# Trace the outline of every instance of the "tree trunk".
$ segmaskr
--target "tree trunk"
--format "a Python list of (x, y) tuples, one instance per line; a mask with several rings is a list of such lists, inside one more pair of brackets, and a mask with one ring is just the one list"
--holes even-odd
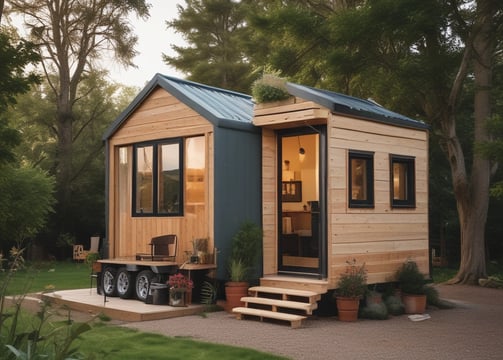
[[(454, 283), (477, 284), (479, 278), (487, 278), (486, 271), (485, 242), (485, 230), (489, 201), (490, 171), (490, 162), (475, 151), (473, 160), (469, 182), (464, 184), (453, 176), (454, 187), (461, 228), (461, 256), (460, 267), (457, 274), (450, 282)], [(498, 6), (495, 0), (478, 0), (477, 5), (477, 17), (473, 27), (472, 42), (468, 42), (465, 46), (472, 47), (472, 59), (475, 88), (474, 103), (474, 143), (481, 143), (489, 140), (486, 125), (491, 113), (490, 95), (492, 78), (493, 56), (495, 49), (495, 42), (493, 28), (493, 23)]]

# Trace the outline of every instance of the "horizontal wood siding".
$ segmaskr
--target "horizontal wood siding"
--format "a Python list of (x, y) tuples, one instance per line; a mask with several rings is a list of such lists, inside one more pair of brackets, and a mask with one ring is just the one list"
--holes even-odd
[[(148, 244), (153, 236), (165, 234), (177, 234), (178, 240), (177, 262), (185, 261), (185, 251), (192, 251), (192, 240), (196, 238), (208, 238), (210, 250), (214, 246), (213, 234), (212, 215), (209, 210), (213, 208), (213, 200), (210, 189), (213, 184), (213, 128), (212, 124), (163, 89), (159, 88), (152, 92), (130, 116), (109, 140), (109, 180), (108, 225), (109, 257), (133, 257), (137, 252), (147, 253), (151, 250)], [(140, 142), (169, 138), (194, 136), (195, 135), (204, 135), (206, 144), (206, 171), (204, 178), (205, 204), (193, 204), (185, 208), (184, 216), (178, 217), (131, 217), (132, 175), (132, 144)], [(128, 179), (127, 190), (119, 194), (117, 181), (118, 167), (117, 163), (118, 155), (117, 146), (127, 146), (129, 150), (130, 167), (128, 171), (130, 175)]]
[[(369, 283), (393, 281), (396, 270), (403, 262), (410, 258), (416, 261), (424, 273), (428, 274), (428, 133), (425, 131), (388, 125), (385, 124), (333, 115), (328, 124), (328, 193), (329, 203), (328, 207), (329, 233), (328, 245), (329, 249), (329, 287), (334, 288), (340, 274), (345, 271), (346, 261), (354, 259), (359, 263), (365, 263), (369, 277)], [(374, 153), (374, 187), (375, 207), (370, 209), (356, 209), (348, 207), (348, 150), (370, 151)], [(390, 204), (390, 154), (415, 157), (416, 179), (416, 208), (394, 209)]]

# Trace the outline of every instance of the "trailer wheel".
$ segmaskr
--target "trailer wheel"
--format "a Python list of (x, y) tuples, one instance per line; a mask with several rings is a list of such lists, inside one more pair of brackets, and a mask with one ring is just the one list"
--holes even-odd
[(111, 267), (106, 267), (103, 272), (102, 275), (102, 288), (105, 295), (109, 297), (113, 297), (117, 296), (117, 292), (116, 281), (117, 270), (115, 268)]
[(121, 298), (126, 299), (131, 298), (134, 292), (134, 286), (135, 282), (134, 273), (130, 272), (124, 267), (123, 267), (118, 270), (117, 275), (117, 279), (116, 283), (117, 293)]
[(135, 285), (136, 292), (136, 296), (138, 300), (145, 302), (147, 298), (150, 288), (151, 283), (154, 276), (154, 273), (150, 270), (143, 270), (137, 275), (136, 280), (136, 287)]

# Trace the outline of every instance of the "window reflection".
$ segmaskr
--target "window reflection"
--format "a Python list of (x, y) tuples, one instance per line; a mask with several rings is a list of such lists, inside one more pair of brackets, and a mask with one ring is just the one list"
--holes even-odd
[(163, 144), (158, 147), (158, 164), (159, 169), (158, 174), (158, 213), (178, 213), (180, 205), (180, 164), (179, 143), (173, 144)]
[(153, 146), (137, 147), (136, 160), (137, 167), (136, 176), (136, 213), (153, 213), (153, 161)]
[(200, 204), (204, 204), (205, 198), (205, 177), (206, 163), (205, 140), (204, 136), (186, 138), (186, 201), (188, 205)]

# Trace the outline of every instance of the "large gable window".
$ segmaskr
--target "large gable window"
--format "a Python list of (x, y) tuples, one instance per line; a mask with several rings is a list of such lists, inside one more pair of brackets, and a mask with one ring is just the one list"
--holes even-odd
[(415, 158), (395, 155), (390, 155), (391, 185), (391, 201), (392, 207), (415, 207)]
[(349, 151), (349, 207), (374, 207), (374, 185), (373, 162), (373, 153), (356, 151)]
[(182, 170), (182, 139), (175, 139), (135, 145), (134, 150), (134, 177), (133, 216), (167, 216), (182, 215), (183, 204), (182, 199), (182, 181), (183, 177)]

